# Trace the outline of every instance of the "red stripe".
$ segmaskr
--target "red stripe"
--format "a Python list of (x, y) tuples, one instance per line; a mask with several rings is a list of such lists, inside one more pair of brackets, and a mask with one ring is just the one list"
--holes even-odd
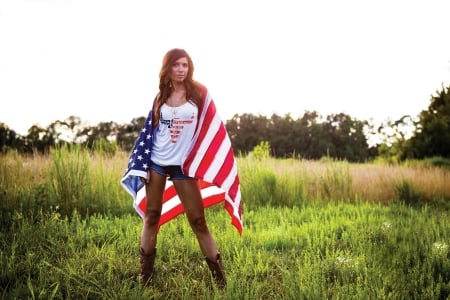
[(145, 197), (139, 202), (138, 207), (145, 215), (146, 209), (146, 197)]
[[(166, 223), (172, 219), (183, 213), (184, 213), (184, 208), (181, 202), (175, 206), (163, 214), (162, 214), (160, 218), (159, 225), (160, 226)], [(204, 208), (217, 204), (223, 201), (225, 197), (225, 192), (220, 192), (213, 194), (203, 198), (203, 204)], [(145, 215), (146, 209), (146, 197), (144, 197), (139, 204), (138, 207)], [(201, 189), (203, 189), (214, 185), (210, 183), (203, 181), (199, 181)], [(164, 197), (166, 202), (167, 201), (171, 200), (171, 197)], [(172, 186), (167, 189), (170, 190)]]
[(184, 213), (184, 208), (182, 204), (181, 203), (171, 209), (165, 213), (161, 215), (159, 223), (159, 227), (166, 223), (172, 219), (183, 213)]
[(228, 194), (234, 201), (236, 197), (238, 192), (240, 183), (239, 181), (239, 177), (237, 176), (235, 176), (234, 181), (230, 187), (228, 191)]
[(201, 180), (199, 180), (200, 189), (203, 189), (207, 187), (214, 186), (214, 184)]
[(176, 196), (177, 194), (176, 190), (174, 186), (175, 185), (170, 185), (172, 186), (167, 187), (167, 185), (163, 195), (163, 204), (168, 201), (172, 198)]
[(222, 165), (218, 171), (217, 174), (214, 179), (213, 182), (218, 185), (221, 186), (225, 180), (229, 175), (233, 167), (233, 153), (232, 148), (230, 148)]
[[(231, 216), (232, 218), (232, 225), (237, 229), (240, 234), (241, 236), (242, 234), (242, 226), (240, 220), (234, 216), (234, 209), (232, 205), (228, 202), (225, 202), (225, 208)], [(239, 207), (239, 214), (241, 217), (241, 207)]]
[[(166, 223), (172, 219), (185, 212), (184, 209), (183, 205), (181, 203), (160, 216), (159, 227)], [(203, 204), (204, 208), (220, 203), (224, 200), (225, 195), (224, 191), (220, 193), (211, 195), (203, 199)]]
[(211, 195), (205, 198), (204, 199), (203, 204), (204, 208), (220, 203), (225, 199), (225, 194), (223, 191), (222, 193), (216, 194)]
[(223, 142), (226, 135), (225, 127), (221, 127), (215, 135), (210, 144), (197, 169), (195, 176), (199, 178), (204, 178), (205, 173), (207, 172), (212, 163), (215, 158), (220, 147)]
[[(196, 142), (185, 161), (184, 166), (184, 170), (188, 170), (198, 152), (198, 150), (201, 144), (208, 132), (210, 128), (210, 124), (216, 112), (216, 110), (213, 103), (210, 101), (206, 111), (203, 123), (200, 129), (200, 131)], [(206, 102), (205, 105), (207, 104)]]

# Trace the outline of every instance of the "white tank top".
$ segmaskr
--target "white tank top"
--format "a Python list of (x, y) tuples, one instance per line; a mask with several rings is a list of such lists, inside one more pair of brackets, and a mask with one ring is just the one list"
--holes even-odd
[(171, 107), (164, 103), (161, 107), (159, 124), (153, 136), (153, 144), (151, 156), (151, 160), (155, 163), (162, 166), (177, 165), (181, 165), (182, 159), (185, 155), (187, 151), (194, 134), (197, 123), (198, 108), (191, 100), (182, 105), (177, 107)]

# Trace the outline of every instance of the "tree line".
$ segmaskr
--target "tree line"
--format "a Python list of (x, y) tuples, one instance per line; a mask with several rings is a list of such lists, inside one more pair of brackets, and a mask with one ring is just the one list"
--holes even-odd
[[(416, 117), (407, 115), (397, 120), (388, 120), (377, 126), (366, 120), (359, 120), (345, 113), (341, 113), (324, 116), (315, 111), (306, 111), (299, 118), (293, 118), (290, 113), (282, 116), (275, 114), (269, 117), (262, 115), (247, 114), (235, 115), (225, 122), (235, 152), (246, 155), (262, 142), (267, 142), (270, 146), (270, 154), (275, 157), (299, 157), (309, 159), (319, 159), (325, 156), (338, 159), (343, 159), (353, 162), (362, 162), (381, 156), (401, 161), (409, 158), (418, 159), (436, 156), (450, 158), (450, 87), (443, 87), (431, 96), (429, 108), (424, 110)], [(20, 153), (47, 153), (54, 146), (77, 143), (89, 148), (112, 152), (119, 150), (130, 151), (145, 121), (145, 117), (133, 118), (129, 124), (119, 124), (115, 122), (102, 122), (94, 126), (84, 125), (80, 117), (71, 116), (66, 119), (55, 121), (45, 128), (34, 124), (25, 136), (20, 135), (0, 121), (0, 153), (14, 150)], [(370, 142), (377, 138), (376, 142)]]

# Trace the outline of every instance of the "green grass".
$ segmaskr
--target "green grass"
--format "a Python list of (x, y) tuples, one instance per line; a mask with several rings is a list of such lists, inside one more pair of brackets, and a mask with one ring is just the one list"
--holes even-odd
[(6, 299), (315, 299), (450, 299), (450, 173), (447, 169), (418, 163), (401, 166), (369, 164), (353, 164), (343, 161), (324, 160), (319, 162), (290, 159), (238, 157), (243, 205), (244, 231), (241, 237), (230, 223), (230, 216), (219, 205), (206, 210), (208, 223), (222, 254), (229, 284), (223, 292), (216, 289), (197, 242), (183, 214), (161, 228), (158, 238), (158, 250), (155, 267), (156, 276), (151, 286), (144, 288), (139, 283), (139, 243), (142, 221), (132, 209), (131, 198), (118, 184), (128, 158), (123, 152), (114, 156), (88, 152), (77, 147), (54, 149), (50, 155), (25, 157), (12, 152), (0, 157), (0, 298)]
[(46, 213), (37, 224), (17, 214), (10, 231), (1, 233), (0, 292), (4, 299), (400, 299), (446, 299), (450, 294), (450, 232), (448, 215), (424, 207), (418, 208), (397, 204), (386, 206), (360, 203), (360, 204), (330, 204), (310, 205), (300, 208), (284, 208), (262, 207), (256, 210), (246, 211), (244, 232), (241, 237), (229, 223), (229, 217), (221, 207), (215, 207), (206, 211), (209, 224), (223, 257), (228, 279), (228, 287), (222, 292), (216, 290), (195, 238), (183, 214), (162, 227), (159, 236), (155, 280), (149, 288), (143, 288), (138, 281), (138, 250), (141, 219), (135, 214), (118, 217), (93, 216), (82, 219), (75, 212), (71, 218), (62, 218), (56, 213)]

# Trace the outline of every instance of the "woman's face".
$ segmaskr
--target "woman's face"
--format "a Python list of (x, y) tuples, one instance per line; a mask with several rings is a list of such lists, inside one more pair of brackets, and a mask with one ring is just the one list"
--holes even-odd
[(174, 63), (171, 67), (170, 77), (173, 83), (182, 83), (186, 78), (189, 70), (188, 61), (187, 57), (182, 57), (177, 60)]

